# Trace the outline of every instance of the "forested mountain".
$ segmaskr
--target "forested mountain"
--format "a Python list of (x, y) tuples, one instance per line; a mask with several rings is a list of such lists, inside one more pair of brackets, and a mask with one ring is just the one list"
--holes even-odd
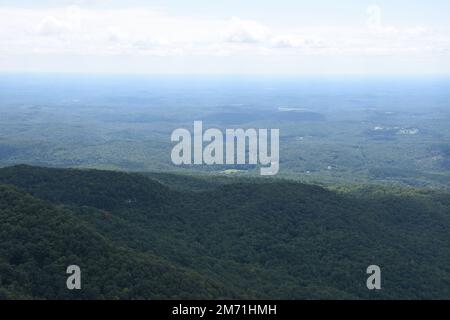
[[(445, 192), (373, 187), (334, 191), (317, 186), (279, 180), (261, 179), (257, 182), (245, 179), (219, 180), (173, 175), (145, 175), (108, 171), (42, 168), (26, 166), (0, 168), (0, 298), (152, 298), (298, 298), (361, 298), (368, 299), (391, 298), (450, 298), (450, 194)], [(73, 263), (82, 268), (82, 290), (67, 291), (65, 268)], [(374, 263), (382, 268), (382, 291), (369, 291), (366, 287), (366, 268)], [(182, 185), (196, 185), (191, 189)]]
[[(115, 246), (86, 223), (76, 218), (70, 210), (37, 199), (13, 187), (0, 186), (0, 299), (45, 298), (82, 298), (86, 299), (101, 298), (115, 299), (140, 298), (186, 298), (212, 297), (229, 294), (225, 287), (191, 270), (177, 267), (165, 259), (146, 253), (140, 253), (121, 246)], [(66, 287), (66, 267), (73, 264), (79, 265), (82, 270), (83, 288), (79, 291), (69, 291)]]

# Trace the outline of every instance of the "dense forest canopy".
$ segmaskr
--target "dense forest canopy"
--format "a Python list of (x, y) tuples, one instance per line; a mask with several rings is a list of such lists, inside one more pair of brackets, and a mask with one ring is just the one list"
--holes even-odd
[[(450, 194), (446, 192), (372, 186), (334, 190), (289, 181), (264, 179), (262, 184), (248, 179), (213, 179), (165, 174), (142, 174), (92, 170), (56, 169), (26, 166), (0, 168), (0, 298), (66, 299), (71, 298), (116, 298), (120, 299), (191, 298), (361, 298), (368, 299), (391, 298), (450, 298)], [(68, 291), (66, 287), (66, 267), (73, 264), (79, 265), (83, 271), (83, 290)], [(369, 291), (366, 287), (366, 267), (373, 264), (380, 265), (383, 274), (382, 291)]]

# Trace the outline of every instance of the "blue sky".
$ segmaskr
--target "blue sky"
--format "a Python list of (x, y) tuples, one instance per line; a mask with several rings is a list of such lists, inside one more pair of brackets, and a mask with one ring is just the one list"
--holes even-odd
[(0, 5), (4, 6), (37, 8), (66, 6), (73, 4), (82, 6), (110, 8), (143, 7), (156, 7), (165, 8), (175, 14), (195, 15), (230, 16), (241, 14), (248, 18), (263, 19), (267, 21), (287, 22), (296, 22), (300, 18), (312, 22), (324, 20), (332, 20), (342, 22), (351, 21), (370, 5), (380, 5), (389, 13), (386, 13), (387, 18), (391, 17), (402, 23), (421, 23), (436, 24), (434, 23), (450, 24), (449, 20), (450, 2), (446, 0), (325, 0), (306, 1), (296, 0), (283, 0), (279, 1), (269, 0), (229, 0), (225, 1), (197, 0), (99, 0), (84, 0), (79, 1), (61, 0), (1, 0)]
[(264, 0), (218, 0), (214, 1), (194, 0), (151, 1), (135, 0), (124, 1), (108, 0), (44, 0), (38, 1), (12, 0), (0, 0), (0, 71), (78, 72), (183, 73), (257, 73), (322, 74), (419, 74), (450, 73), (450, 1), (442, 0), (338, 0), (295, 1), (291, 0), (268, 1)]

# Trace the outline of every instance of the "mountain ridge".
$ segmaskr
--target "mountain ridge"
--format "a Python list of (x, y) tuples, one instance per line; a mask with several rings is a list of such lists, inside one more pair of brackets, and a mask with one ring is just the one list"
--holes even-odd
[[(100, 237), (108, 250), (128, 261), (161, 261), (174, 267), (170, 272), (197, 291), (184, 286), (182, 291), (171, 281), (164, 291), (153, 273), (137, 273), (127, 294), (118, 294), (119, 288), (111, 290), (112, 294), (92, 294), (97, 298), (151, 298), (157, 296), (172, 298), (181, 296), (191, 298), (305, 299), (316, 298), (334, 299), (435, 298), (450, 298), (450, 269), (445, 262), (450, 261), (450, 195), (442, 191), (425, 191), (406, 189), (391, 191), (375, 186), (358, 190), (337, 191), (295, 182), (265, 180), (261, 182), (206, 183), (207, 187), (192, 191), (172, 187), (140, 174), (97, 170), (55, 169), (26, 166), (15, 166), (0, 169), (0, 183), (25, 194), (25, 201), (38, 201), (64, 212), (76, 226), (83, 225), (88, 232), (87, 239)], [(375, 292), (365, 288), (366, 268), (372, 264), (379, 264), (383, 273), (383, 290)], [(139, 281), (152, 283), (162, 290), (158, 294), (148, 289), (137, 291)], [(56, 227), (53, 232), (61, 237), (68, 232)], [(8, 209), (11, 205), (8, 201), (0, 200), (0, 205)], [(63, 290), (52, 298), (68, 298)], [(60, 255), (65, 256), (67, 249), (59, 246)], [(191, 183), (185, 177), (181, 177), (179, 183)], [(177, 176), (173, 175), (170, 184), (176, 185)], [(91, 261), (93, 270), (98, 270), (97, 262)], [(4, 236), (10, 234), (1, 224)], [(22, 216), (21, 210), (15, 210), (14, 215)], [(117, 248), (123, 248), (126, 252), (116, 253)], [(34, 298), (50, 298), (45, 296), (30, 295)], [(405, 273), (410, 275), (405, 281)]]

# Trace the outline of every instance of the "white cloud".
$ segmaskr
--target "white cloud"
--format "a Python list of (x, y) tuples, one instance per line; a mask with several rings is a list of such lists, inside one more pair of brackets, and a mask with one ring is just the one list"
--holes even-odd
[(41, 22), (38, 26), (37, 29), (38, 34), (47, 36), (63, 34), (71, 31), (71, 26), (67, 23), (64, 21), (52, 16), (46, 16)]
[(433, 30), (419, 25), (403, 27), (387, 25), (383, 22), (382, 8), (376, 5), (372, 5), (367, 8), (367, 26), (368, 34), (359, 36), (355, 33), (352, 37), (354, 41), (352, 48), (353, 51), (358, 50), (364, 54), (369, 55), (395, 55), (407, 57), (411, 55), (420, 56), (429, 56), (435, 54), (439, 55), (447, 53), (450, 46), (450, 29)]
[(288, 35), (282, 35), (271, 38), (271, 42), (273, 48), (288, 49), (292, 49), (313, 50), (319, 50), (324, 49), (329, 47), (326, 42), (326, 41), (319, 37), (310, 36)]
[(269, 29), (261, 24), (255, 21), (249, 20), (244, 20), (237, 17), (233, 17), (229, 23), (229, 25), (227, 28), (225, 36), (226, 41), (233, 43), (259, 43), (263, 42), (269, 38), (271, 33)]
[(57, 12), (57, 15), (48, 15), (43, 18), (40, 22), (37, 27), (37, 33), (41, 35), (49, 36), (66, 34), (72, 32), (80, 31), (82, 14), (80, 9), (76, 6), (70, 6), (61, 12)]
[(370, 5), (367, 9), (367, 13), (368, 17), (367, 21), (367, 25), (370, 30), (376, 31), (380, 29), (381, 28), (382, 20), (382, 13), (381, 8), (377, 5)]
[(367, 9), (367, 16), (368, 14), (367, 22), (367, 26), (370, 31), (373, 35), (381, 35), (381, 36), (385, 35), (389, 36), (390, 35), (397, 35), (402, 31), (397, 28), (392, 26), (388, 26), (384, 25), (382, 17), (382, 10), (380, 6), (376, 5), (370, 5)]
[(284, 35), (286, 36), (278, 36), (272, 39), (272, 44), (274, 48), (302, 48), (304, 45), (304, 40), (302, 37), (294, 36), (288, 36)]
[(367, 7), (367, 28), (335, 26), (310, 27), (300, 24), (296, 26), (284, 27), (267, 25), (257, 21), (234, 17), (229, 19), (189, 17), (170, 15), (160, 10), (147, 8), (111, 9), (101, 9), (93, 7), (80, 7), (72, 5), (66, 8), (29, 9), (13, 8), (0, 8), (0, 55), (38, 54), (43, 55), (84, 55), (107, 56), (115, 55), (146, 56), (247, 56), (258, 55), (265, 56), (314, 54), (327, 55), (398, 55), (413, 54), (417, 55), (448, 54), (450, 46), (450, 30), (431, 30), (421, 26), (401, 27), (384, 25), (382, 17), (382, 9), (378, 6)]

